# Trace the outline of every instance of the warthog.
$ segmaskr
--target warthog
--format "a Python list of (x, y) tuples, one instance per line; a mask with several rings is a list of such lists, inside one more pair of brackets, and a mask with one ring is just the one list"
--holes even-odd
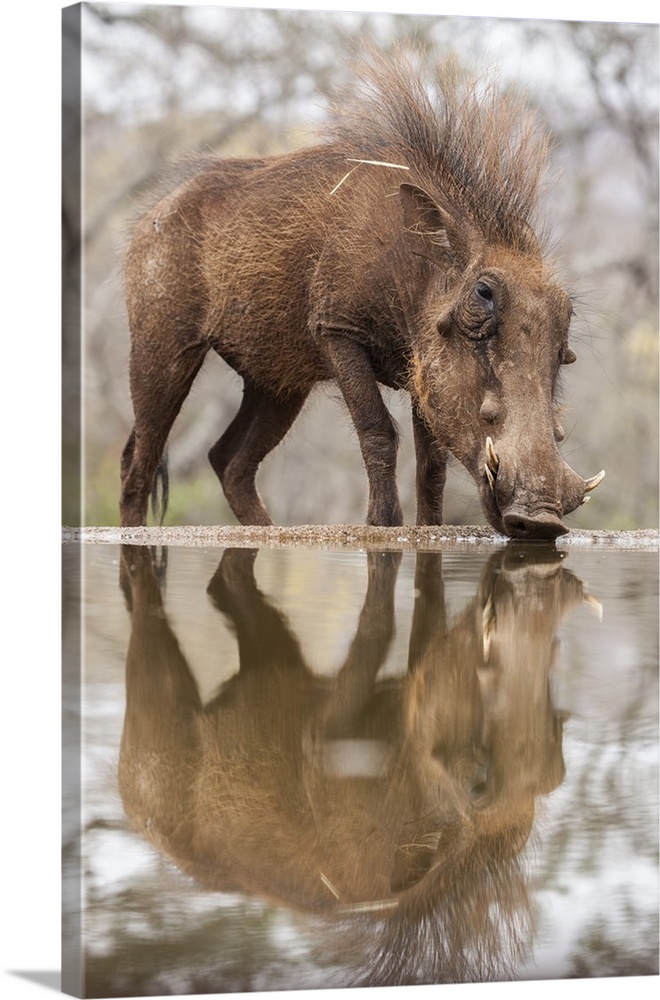
[(394, 594), (400, 553), (369, 553), (369, 583), (356, 632), (343, 665), (333, 677), (317, 675), (309, 668), (295, 635), (274, 604), (258, 590), (253, 573), (254, 551), (227, 550), (207, 592), (237, 637), (240, 667), (208, 704), (202, 704), (197, 685), (170, 624), (148, 548), (126, 546), (122, 555), (122, 575), (133, 620), (127, 660), (127, 701), (119, 764), (120, 789), (126, 813), (135, 829), (205, 890), (245, 893), (326, 917), (338, 932), (349, 922), (352, 933), (378, 931), (360, 959), (368, 982), (454, 981), (504, 975), (531, 933), (531, 907), (520, 857), (533, 825), (536, 798), (553, 790), (563, 780), (562, 717), (553, 707), (548, 684), (561, 620), (589, 596), (556, 554), (499, 551), (485, 563), (477, 594), (457, 618), (447, 620), (439, 553), (418, 553), (415, 585), (417, 593), (407, 661), (396, 674), (379, 678), (394, 632)]
[(336, 121), (320, 144), (287, 155), (250, 159), (203, 159), (140, 219), (126, 257), (125, 286), (131, 336), (130, 381), (135, 423), (122, 455), (121, 524), (146, 524), (149, 495), (158, 479), (169, 432), (209, 349), (214, 349), (245, 381), (238, 413), (208, 455), (239, 523), (271, 524), (254, 482), (260, 462), (285, 436), (315, 384), (334, 379), (340, 389), (357, 432), (369, 483), (368, 524), (401, 525), (403, 521), (395, 479), (397, 432), (378, 385), (410, 391), (417, 464), (417, 523), (442, 524), (447, 459), (451, 452), (475, 479), (488, 520), (500, 532), (519, 539), (553, 538), (568, 531), (561, 518), (584, 502), (605, 473), (585, 480), (564, 463), (556, 443), (562, 439), (555, 398), (560, 367), (576, 360), (568, 341), (572, 306), (532, 225), (548, 143), (519, 102), (473, 82), (463, 83), (450, 61), (436, 72), (436, 101), (408, 66), (374, 57), (363, 72), (364, 90), (338, 110)]

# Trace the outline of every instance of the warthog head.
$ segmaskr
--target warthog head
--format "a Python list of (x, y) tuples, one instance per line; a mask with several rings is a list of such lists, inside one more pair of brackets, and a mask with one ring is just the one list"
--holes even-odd
[(538, 242), (530, 229), (518, 249), (489, 244), (462, 220), (460, 225), (421, 188), (402, 184), (404, 215), (415, 254), (426, 259), (418, 266), (427, 268), (426, 292), (419, 316), (419, 332), (414, 353), (412, 387), (426, 422), (440, 446), (449, 449), (475, 479), (488, 520), (497, 531), (520, 539), (551, 539), (568, 531), (561, 518), (589, 500), (588, 494), (601, 482), (605, 472), (586, 480), (569, 468), (557, 448), (564, 435), (556, 402), (560, 368), (577, 360), (567, 341), (573, 306), (540, 253)]

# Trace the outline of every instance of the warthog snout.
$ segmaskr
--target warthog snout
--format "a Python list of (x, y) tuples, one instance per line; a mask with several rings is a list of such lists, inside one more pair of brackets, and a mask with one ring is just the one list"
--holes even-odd
[(527, 474), (514, 459), (501, 458), (491, 438), (487, 436), (485, 448), (484, 474), (487, 487), (485, 506), (489, 519), (494, 527), (513, 539), (549, 541), (569, 531), (561, 517), (589, 501), (589, 495), (603, 480), (606, 471), (601, 470), (597, 475), (585, 480), (572, 470), (557, 452), (543, 473)]
[(509, 537), (527, 540), (552, 540), (560, 535), (565, 534), (569, 530), (559, 517), (549, 512), (544, 512), (534, 515), (521, 510), (514, 509), (506, 513), (502, 519), (504, 531)]

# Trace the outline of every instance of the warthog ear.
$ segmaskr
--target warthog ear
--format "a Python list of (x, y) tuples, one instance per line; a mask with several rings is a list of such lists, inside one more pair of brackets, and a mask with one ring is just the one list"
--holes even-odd
[(442, 209), (428, 193), (421, 188), (404, 182), (400, 187), (400, 196), (407, 242), (412, 252), (437, 263), (447, 264), (453, 262), (454, 254), (450, 234), (453, 228), (453, 221), (449, 213)]

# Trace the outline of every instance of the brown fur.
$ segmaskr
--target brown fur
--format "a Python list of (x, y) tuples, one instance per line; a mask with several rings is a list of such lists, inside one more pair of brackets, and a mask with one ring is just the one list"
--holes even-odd
[[(169, 623), (149, 549), (125, 547), (122, 556), (123, 582), (133, 617), (127, 664), (127, 703), (119, 766), (120, 792), (133, 827), (205, 890), (239, 891), (328, 917), (337, 930), (374, 936), (362, 954), (372, 957), (369, 983), (414, 982), (421, 969), (429, 982), (501, 976), (520, 953), (531, 925), (530, 903), (520, 858), (531, 831), (537, 798), (555, 789), (563, 777), (561, 717), (552, 708), (549, 685), (558, 629), (564, 617), (585, 598), (583, 587), (556, 555), (540, 551), (499, 552), (486, 562), (475, 598), (454, 621), (447, 621), (440, 554), (417, 554), (416, 598), (407, 671), (390, 680), (378, 678), (394, 631), (394, 595), (400, 553), (369, 553), (369, 583), (357, 630), (345, 662), (334, 678), (319, 678), (308, 667), (295, 636), (273, 604), (257, 589), (253, 574), (254, 551), (227, 550), (207, 592), (236, 634), (241, 668), (205, 707)], [(338, 754), (345, 740), (379, 748), (380, 764), (358, 776), (343, 771)]]
[[(258, 465), (286, 434), (312, 388), (320, 381), (336, 379), (355, 424), (369, 481), (369, 524), (402, 523), (395, 481), (397, 435), (377, 383), (411, 391), (418, 463), (418, 523), (440, 523), (447, 453), (451, 450), (476, 478), (490, 523), (507, 534), (550, 538), (566, 530), (560, 518), (583, 500), (585, 483), (561, 460), (554, 438), (554, 396), (560, 362), (566, 359), (570, 301), (556, 283), (532, 224), (547, 145), (520, 103), (460, 77), (453, 62), (439, 69), (435, 102), (405, 64), (374, 59), (358, 97), (340, 112), (324, 143), (294, 153), (259, 160), (208, 160), (158, 203), (138, 223), (126, 260), (126, 297), (132, 337), (130, 374), (135, 424), (122, 458), (122, 525), (145, 523), (149, 492), (172, 424), (210, 347), (217, 351), (245, 380), (244, 400), (236, 418), (208, 455), (237, 519), (244, 523), (271, 523), (254, 485)], [(486, 436), (493, 438), (502, 464), (496, 490), (490, 490), (483, 470)], [(487, 391), (498, 397), (493, 418), (486, 422), (479, 412)]]

